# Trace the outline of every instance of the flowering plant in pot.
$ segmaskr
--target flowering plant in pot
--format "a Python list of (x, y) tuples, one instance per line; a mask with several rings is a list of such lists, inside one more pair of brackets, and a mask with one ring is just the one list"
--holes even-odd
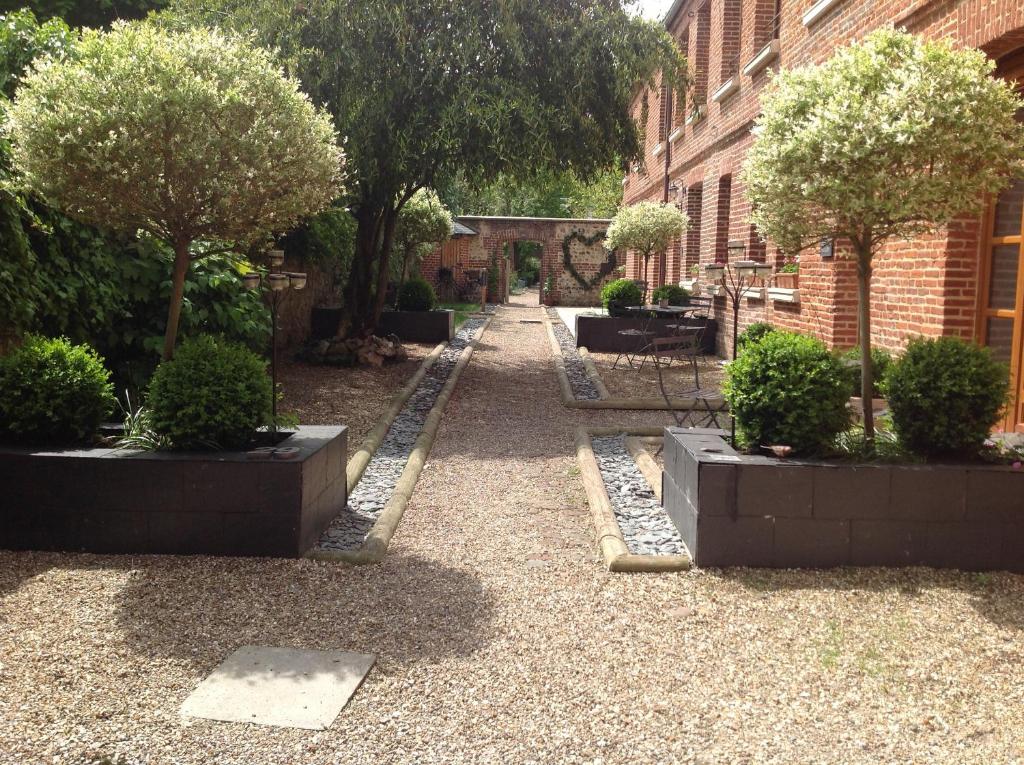
[(775, 286), (781, 288), (790, 289), (794, 289), (798, 288), (799, 280), (799, 258), (792, 256), (786, 256), (785, 260), (776, 273), (774, 278)]

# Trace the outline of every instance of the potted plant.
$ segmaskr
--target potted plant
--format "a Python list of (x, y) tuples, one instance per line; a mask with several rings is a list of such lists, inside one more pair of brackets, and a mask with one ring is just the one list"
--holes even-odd
[(783, 263), (774, 276), (774, 286), (786, 289), (797, 289), (799, 282), (799, 259), (794, 256), (786, 256)]

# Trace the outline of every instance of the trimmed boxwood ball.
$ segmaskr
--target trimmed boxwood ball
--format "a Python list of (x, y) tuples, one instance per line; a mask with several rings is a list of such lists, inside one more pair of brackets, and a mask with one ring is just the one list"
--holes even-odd
[(66, 338), (49, 339), (30, 334), (22, 345), (0, 359), (0, 436), (14, 442), (63, 444), (87, 441), (95, 435), (104, 419), (109, 415), (115, 402), (109, 371), (105, 367), (103, 361), (90, 346), (73, 344)]
[(849, 424), (847, 383), (840, 362), (821, 342), (811, 337), (775, 330), (751, 344), (727, 368), (727, 378), (722, 390), (737, 424), (737, 437), (742, 447), (755, 448), (764, 445), (788, 445), (796, 452), (805, 453), (819, 451)]
[(690, 293), (682, 287), (672, 284), (667, 284), (659, 287), (654, 290), (651, 297), (653, 303), (657, 304), (661, 299), (667, 299), (670, 306), (685, 306), (689, 304)]
[(643, 293), (640, 287), (630, 279), (618, 279), (608, 283), (602, 288), (601, 295), (602, 304), (605, 309), (609, 309), (609, 304), (613, 302), (621, 306), (630, 305), (639, 305), (643, 299)]
[(737, 340), (737, 353), (741, 352), (749, 345), (757, 342), (764, 337), (769, 334), (777, 331), (773, 325), (763, 322), (756, 322), (751, 324), (738, 335)]
[(952, 456), (974, 454), (981, 448), (1000, 416), (1007, 401), (1009, 384), (1007, 367), (993, 359), (989, 349), (951, 337), (928, 339), (915, 339), (910, 342), (904, 355), (892, 365), (882, 387), (886, 395), (897, 435), (908, 448), (922, 456)]
[(175, 351), (174, 357), (158, 366), (149, 386), (147, 402), (154, 431), (167, 438), (174, 448), (240, 448), (248, 445), (257, 429), (271, 422), (273, 392), (265, 360), (242, 345), (204, 334), (185, 342)]
[[(840, 358), (846, 372), (851, 397), (859, 397), (861, 393), (861, 350), (858, 346), (842, 354)], [(886, 350), (872, 346), (870, 352), (873, 369), (873, 397), (880, 397), (882, 393), (882, 384), (893, 362), (893, 356)]]
[(414, 277), (403, 284), (397, 299), (397, 309), (404, 311), (430, 311), (436, 306), (436, 295), (431, 285), (421, 277)]

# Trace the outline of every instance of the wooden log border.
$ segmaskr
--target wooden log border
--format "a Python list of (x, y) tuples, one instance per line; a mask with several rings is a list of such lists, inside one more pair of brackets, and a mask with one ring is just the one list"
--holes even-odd
[[(632, 436), (655, 436), (663, 434), (663, 427), (586, 427), (580, 426), (576, 434), (576, 454), (596, 530), (597, 542), (605, 565), (610, 572), (664, 572), (688, 570), (692, 565), (690, 554), (672, 555), (645, 555), (630, 553), (614, 515), (611, 504), (592, 446), (591, 437), (626, 434), (627, 439)], [(660, 479), (657, 490), (660, 495)]]

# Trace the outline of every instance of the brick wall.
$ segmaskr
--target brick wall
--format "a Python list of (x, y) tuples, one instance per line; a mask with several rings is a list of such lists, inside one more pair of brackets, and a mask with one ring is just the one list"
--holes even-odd
[[(501, 294), (487, 298), (501, 302), (506, 299), (507, 274), (511, 266), (512, 243), (518, 241), (536, 242), (541, 245), (541, 285), (549, 276), (553, 276), (553, 288), (549, 296), (551, 304), (572, 305), (596, 305), (600, 303), (600, 288), (618, 275), (606, 265), (610, 254), (603, 248), (603, 237), (589, 244), (583, 242), (606, 231), (610, 221), (605, 219), (565, 219), (465, 216), (457, 220), (476, 232), (475, 236), (460, 237), (437, 249), (422, 261), (420, 272), (438, 290), (438, 269), (443, 265), (451, 269), (457, 281), (463, 285), (467, 279), (467, 272), (488, 267), (495, 256), (500, 269)], [(569, 236), (570, 260), (579, 276), (588, 282), (586, 288), (565, 268), (563, 246)], [(617, 256), (616, 266), (625, 258)], [(608, 273), (600, 275), (602, 265)]]
[[(749, 130), (759, 110), (758, 96), (775, 69), (825, 61), (836, 48), (880, 26), (892, 24), (929, 37), (950, 37), (959, 45), (979, 47), (995, 59), (1024, 46), (1024, 1), (1008, 0), (842, 0), (808, 27), (801, 19), (814, 3), (808, 0), (682, 0), (666, 23), (672, 35), (685, 42), (693, 79), (692, 102), (706, 102), (706, 117), (683, 127), (673, 144), (669, 179), (687, 192), (680, 201), (693, 222), (681, 245), (672, 247), (667, 255), (666, 278), (688, 277), (688, 264), (711, 262), (724, 256), (723, 243), (735, 238), (745, 241), (748, 256), (778, 263), (778, 251), (771, 242), (763, 243), (749, 222), (749, 209), (739, 173), (752, 137)], [(877, 257), (872, 292), (873, 342), (897, 351), (915, 334), (975, 336), (980, 242), (983, 232), (980, 220), (964, 220), (936, 236), (889, 244)], [(754, 321), (769, 321), (783, 327), (817, 335), (831, 345), (844, 347), (856, 344), (856, 272), (839, 243), (836, 258), (824, 260), (814, 251), (801, 253), (799, 304), (743, 300), (740, 328)], [(664, 169), (653, 155), (660, 128), (649, 119), (646, 126), (645, 173), (630, 173), (624, 184), (624, 203), (663, 198)], [(739, 89), (716, 104), (709, 98), (728, 76), (735, 55), (737, 26), (740, 70), (778, 34), (779, 55), (765, 69), (750, 76), (738, 74)], [(718, 299), (715, 313), (723, 326), (721, 351), (728, 354), (732, 312)], [(657, 116), (658, 90), (637, 94), (637, 103), (648, 97)], [(729, 177), (728, 214), (724, 213), (722, 178)], [(627, 259), (627, 273), (639, 274), (633, 257)]]

